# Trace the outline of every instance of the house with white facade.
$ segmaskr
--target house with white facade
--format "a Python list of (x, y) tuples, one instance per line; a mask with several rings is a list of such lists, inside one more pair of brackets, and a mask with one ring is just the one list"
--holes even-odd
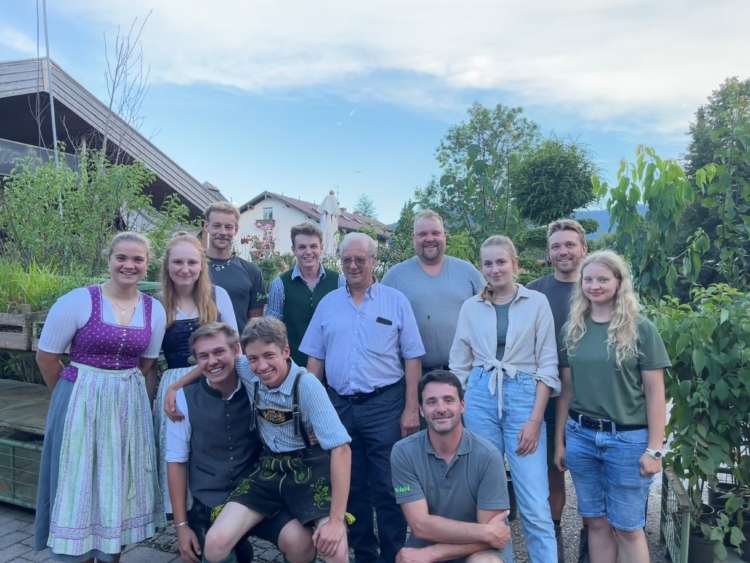
[[(281, 254), (291, 253), (291, 244), (290, 233), (293, 226), (306, 221), (320, 224), (321, 210), (318, 204), (267, 191), (264, 191), (241, 206), (237, 252), (243, 258), (250, 259), (250, 252), (260, 245), (273, 246), (272, 250)], [(339, 230), (345, 232), (359, 231), (365, 229), (373, 231), (381, 242), (387, 240), (388, 230), (386, 225), (374, 219), (350, 212), (341, 207), (338, 222)]]

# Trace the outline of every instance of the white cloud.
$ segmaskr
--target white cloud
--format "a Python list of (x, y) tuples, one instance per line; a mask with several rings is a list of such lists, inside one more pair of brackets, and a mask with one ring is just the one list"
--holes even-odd
[[(656, 3), (643, 0), (571, 0), (567, 2), (475, 0), (464, 2), (452, 0), (373, 0), (362, 2), (347, 0), (292, 1), (274, 0), (97, 0), (68, 0), (65, 7), (100, 22), (127, 27), (134, 16), (154, 11), (143, 35), (144, 52), (152, 68), (151, 79), (182, 84), (204, 82), (256, 91), (317, 86), (339, 88), (355, 98), (373, 97), (427, 110), (434, 104), (451, 106), (464, 91), (499, 90), (509, 92), (524, 103), (566, 108), (586, 119), (604, 122), (630, 116), (650, 116), (647, 127), (673, 133), (728, 75), (750, 76), (747, 24), (750, 20), (750, 3), (745, 0), (664, 0)], [(398, 73), (397, 85), (376, 81), (383, 88), (373, 91), (370, 77)]]
[(36, 56), (36, 42), (31, 38), (22, 32), (14, 28), (7, 25), (0, 25), (0, 46), (13, 50), (24, 56)]

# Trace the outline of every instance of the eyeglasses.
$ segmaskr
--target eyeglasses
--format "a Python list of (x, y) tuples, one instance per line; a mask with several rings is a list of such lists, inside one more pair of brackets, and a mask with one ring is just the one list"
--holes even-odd
[(356, 264), (356, 266), (360, 267), (364, 266), (371, 257), (349, 257), (340, 259), (344, 267), (351, 267), (352, 264)]

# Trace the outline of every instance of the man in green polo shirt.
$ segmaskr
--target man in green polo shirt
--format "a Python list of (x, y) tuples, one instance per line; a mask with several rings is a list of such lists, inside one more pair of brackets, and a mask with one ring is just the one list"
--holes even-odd
[(448, 370), (434, 370), (424, 375), (419, 384), (418, 396), (421, 413), (428, 428), (395, 443), (391, 455), (392, 478), (397, 503), (401, 506), (412, 533), (397, 556), (397, 563), (436, 561), (511, 563), (512, 548), (507, 520), (509, 502), (502, 456), (495, 447), (464, 427), (461, 418), (464, 411), (463, 390), (458, 378)]
[(266, 315), (277, 318), (286, 324), (292, 359), (297, 365), (305, 367), (307, 363), (307, 356), (299, 351), (299, 346), (318, 303), (328, 293), (345, 285), (345, 279), (338, 272), (325, 268), (320, 261), (323, 250), (322, 232), (316, 224), (306, 222), (291, 228), (292, 251), (296, 259), (294, 267), (275, 278), (269, 288)]

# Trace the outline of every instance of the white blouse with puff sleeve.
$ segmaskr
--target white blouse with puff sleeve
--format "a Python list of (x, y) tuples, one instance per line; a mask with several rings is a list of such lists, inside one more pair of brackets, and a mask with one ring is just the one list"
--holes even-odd
[[(50, 353), (59, 354), (65, 353), (78, 330), (82, 328), (88, 321), (92, 312), (91, 297), (87, 287), (75, 289), (60, 297), (50, 310), (45, 321), (39, 343), (39, 350)], [(148, 348), (141, 356), (147, 358), (158, 358), (166, 325), (166, 315), (162, 304), (157, 300), (152, 298), (151, 327), (151, 336)], [(129, 327), (144, 327), (144, 298), (142, 294), (130, 323)], [(112, 305), (101, 292), (103, 322), (117, 325)]]

